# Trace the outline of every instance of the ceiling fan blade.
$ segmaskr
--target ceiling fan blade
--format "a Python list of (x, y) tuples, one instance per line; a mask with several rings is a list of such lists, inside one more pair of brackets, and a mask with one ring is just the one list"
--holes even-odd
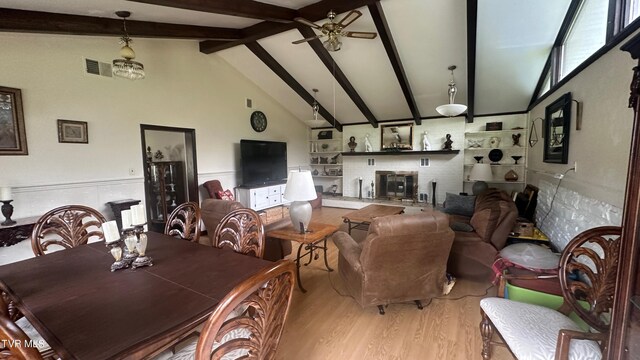
[(322, 29), (322, 27), (304, 18), (300, 17), (297, 17), (293, 19), (298, 22), (306, 25), (316, 29)]
[(377, 37), (377, 33), (373, 32), (368, 32), (350, 31), (346, 31), (341, 34), (342, 35), (346, 37), (356, 38), (367, 39), (374, 39)]
[(319, 34), (321, 35), (315, 35), (317, 36), (302, 39), (292, 42), (292, 44), (300, 44), (306, 42), (323, 37), (324, 36), (326, 36), (323, 34)]
[(347, 27), (363, 14), (359, 11), (357, 10), (353, 10), (347, 14), (338, 24), (339, 25), (343, 28)]

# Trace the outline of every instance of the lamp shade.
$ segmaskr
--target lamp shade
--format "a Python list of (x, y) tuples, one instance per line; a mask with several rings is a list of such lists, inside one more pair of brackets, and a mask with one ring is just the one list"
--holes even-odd
[(465, 111), (466, 111), (467, 107), (466, 105), (458, 104), (446, 104), (444, 105), (438, 106), (436, 109), (437, 112), (444, 116), (451, 117), (457, 116), (461, 114)]
[(309, 201), (317, 198), (317, 196), (312, 177), (311, 172), (307, 170), (301, 170), (299, 171), (291, 171), (288, 177), (284, 197), (288, 201)]
[(474, 164), (470, 173), (469, 179), (473, 181), (492, 181), (493, 177), (491, 166), (490, 164), (478, 163)]

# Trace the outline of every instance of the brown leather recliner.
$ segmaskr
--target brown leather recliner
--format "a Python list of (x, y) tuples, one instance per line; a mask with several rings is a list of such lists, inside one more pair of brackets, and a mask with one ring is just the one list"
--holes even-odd
[[(208, 236), (205, 237), (201, 236), (199, 242), (204, 245), (212, 246), (212, 239), (210, 238), (223, 217), (233, 210), (246, 207), (239, 202), (215, 199), (204, 199), (201, 204), (201, 216), (207, 230)], [(266, 238), (265, 249), (263, 259), (274, 261), (280, 260), (290, 253), (292, 248), (290, 241), (268, 238)], [(287, 225), (291, 223), (288, 219), (264, 226), (265, 234), (270, 231)]]
[(211, 180), (203, 183), (203, 186), (207, 191), (211, 199), (220, 199), (219, 195), (218, 194), (219, 191), (224, 191), (219, 180)]
[(366, 238), (358, 242), (345, 232), (338, 232), (332, 237), (339, 250), (338, 268), (341, 276), (351, 296), (363, 307), (377, 305), (381, 314), (385, 313), (382, 305), (408, 301), (416, 301), (421, 309), (420, 300), (430, 299), (442, 294), (446, 275), (446, 265), (455, 233), (449, 227), (448, 217), (444, 214), (435, 211), (412, 215), (397, 215), (375, 218), (369, 228)]
[(459, 222), (471, 224), (472, 231), (455, 231), (455, 237), (448, 264), (448, 271), (457, 277), (481, 280), (490, 280), (492, 273), (492, 266), (499, 251), (506, 245), (507, 239), (517, 219), (518, 211), (515, 204), (506, 192), (495, 189), (489, 189), (477, 197), (474, 212), (471, 218), (455, 215), (450, 215), (450, 223)]

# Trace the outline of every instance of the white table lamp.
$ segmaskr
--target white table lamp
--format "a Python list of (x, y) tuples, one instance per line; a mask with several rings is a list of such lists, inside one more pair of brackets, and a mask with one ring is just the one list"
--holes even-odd
[(487, 190), (488, 186), (487, 181), (492, 181), (493, 179), (492, 169), (490, 164), (478, 163), (474, 163), (469, 176), (469, 180), (476, 181), (472, 187), (472, 191), (474, 195), (478, 195)]
[(312, 215), (312, 207), (309, 201), (317, 198), (317, 196), (312, 177), (311, 172), (307, 170), (290, 171), (287, 181), (284, 197), (287, 201), (292, 201), (290, 208), (290, 215), (293, 226), (297, 229), (299, 228), (303, 231), (306, 231)]

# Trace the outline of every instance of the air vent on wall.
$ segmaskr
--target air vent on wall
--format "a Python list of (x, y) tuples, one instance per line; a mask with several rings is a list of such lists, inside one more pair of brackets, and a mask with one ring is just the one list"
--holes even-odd
[(89, 59), (85, 59), (85, 69), (88, 74), (99, 75), (107, 77), (112, 77), (112, 71), (111, 64)]

